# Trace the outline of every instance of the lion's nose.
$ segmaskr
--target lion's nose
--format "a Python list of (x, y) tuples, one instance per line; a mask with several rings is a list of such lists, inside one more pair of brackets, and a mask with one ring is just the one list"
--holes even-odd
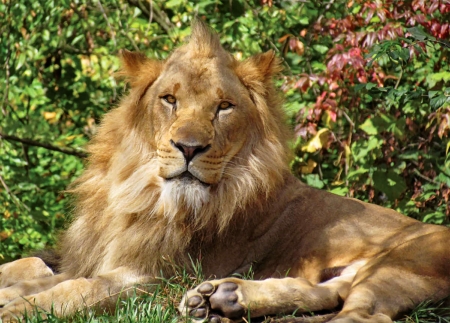
[(186, 164), (190, 164), (188, 163), (198, 154), (204, 152), (208, 149), (209, 149), (210, 145), (203, 146), (199, 145), (188, 145), (181, 142), (173, 142), (172, 140), (173, 145), (182, 152), (186, 161)]

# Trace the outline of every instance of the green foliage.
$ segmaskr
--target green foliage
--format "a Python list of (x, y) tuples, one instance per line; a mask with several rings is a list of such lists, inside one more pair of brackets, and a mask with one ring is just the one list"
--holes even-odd
[(151, 1), (136, 0), (20, 1), (7, 0), (0, 3), (0, 77), (6, 81), (0, 83), (0, 262), (16, 258), (32, 250), (54, 244), (57, 232), (70, 217), (70, 197), (64, 190), (83, 170), (83, 147), (95, 131), (103, 114), (118, 103), (125, 86), (113, 76), (119, 67), (118, 51), (123, 48), (145, 52), (148, 56), (163, 59), (189, 35), (191, 18), (196, 15), (205, 20), (220, 33), (224, 46), (239, 59), (271, 48), (284, 58), (285, 72), (277, 81), (286, 96), (286, 110), (295, 135), (292, 145), (297, 155), (292, 162), (292, 171), (310, 185), (394, 208), (404, 213), (430, 223), (449, 223), (450, 169), (448, 130), (450, 123), (450, 70), (448, 62), (448, 7), (435, 5), (435, 0), (429, 2), (355, 1), (247, 1), (189, 0)]

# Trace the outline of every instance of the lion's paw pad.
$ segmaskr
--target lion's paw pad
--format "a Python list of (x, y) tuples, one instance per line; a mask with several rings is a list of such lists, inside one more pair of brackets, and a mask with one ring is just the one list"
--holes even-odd
[(237, 293), (238, 285), (231, 282), (226, 282), (219, 285), (214, 293), (211, 295), (209, 300), (212, 311), (217, 311), (224, 316), (231, 319), (240, 318), (244, 315), (245, 311), (244, 307), (238, 303), (239, 297)]
[(186, 313), (195, 320), (206, 321), (210, 323), (218, 323), (222, 322), (221, 317), (232, 319), (240, 319), (245, 313), (245, 309), (239, 302), (238, 285), (233, 282), (225, 282), (215, 286), (207, 281), (188, 293), (185, 303), (186, 308), (182, 312)]

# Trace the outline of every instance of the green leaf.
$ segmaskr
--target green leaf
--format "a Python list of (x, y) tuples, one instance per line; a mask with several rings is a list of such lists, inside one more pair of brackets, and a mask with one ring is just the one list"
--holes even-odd
[(358, 127), (361, 129), (365, 132), (370, 135), (377, 135), (379, 132), (378, 127), (375, 126), (372, 118), (368, 119), (366, 119), (366, 121), (361, 125)]
[(76, 45), (77, 43), (85, 38), (85, 35), (83, 34), (81, 34), (75, 37), (74, 38), (72, 41), (72, 45)]
[(397, 52), (399, 53), (399, 57), (405, 62), (409, 61), (410, 57), (410, 52), (408, 48), (402, 48)]
[(299, 18), (298, 21), (299, 23), (303, 25), (307, 25), (309, 24), (309, 20), (307, 16), (303, 16)]
[(342, 196), (346, 196), (346, 195), (348, 192), (349, 188), (344, 186), (341, 186), (334, 188), (328, 191), (330, 192), (337, 195)]
[(430, 91), (429, 90), (428, 95), (430, 99), (434, 97), (441, 92), (439, 91)]
[(386, 171), (388, 172), (378, 170), (374, 172), (372, 177), (375, 189), (383, 193), (387, 196), (390, 201), (393, 201), (400, 197), (403, 192), (404, 192), (406, 188), (406, 184), (404, 178), (399, 175), (392, 170)]
[(325, 186), (324, 182), (321, 180), (318, 174), (307, 174), (309, 175), (305, 175), (306, 183), (311, 186), (316, 188), (321, 189)]
[(184, 1), (182, 0), (170, 0), (166, 2), (165, 2), (164, 6), (167, 8), (174, 8), (182, 5)]
[(412, 37), (420, 41), (423, 41), (428, 39), (431, 40), (435, 40), (436, 38), (428, 34), (419, 27), (415, 26), (416, 27), (407, 28), (407, 32), (411, 34)]
[(322, 54), (324, 54), (328, 52), (329, 48), (323, 45), (322, 45), (317, 44), (312, 46), (313, 48), (313, 49)]
[(362, 84), (357, 84), (353, 87), (355, 92), (358, 92), (365, 88), (368, 85), (365, 83), (360, 83)]
[(20, 53), (17, 59), (17, 63), (16, 68), (18, 70), (23, 66), (26, 60), (26, 54), (27, 53), (24, 52)]
[(312, 67), (314, 71), (326, 71), (327, 68), (325, 64), (320, 62), (314, 61), (311, 63), (311, 67)]
[(433, 97), (430, 101), (430, 105), (432, 109), (436, 110), (442, 106), (443, 106), (446, 101), (447, 101), (448, 97), (446, 97), (446, 96), (442, 94), (436, 97)]
[(351, 148), (353, 159), (355, 162), (359, 162), (368, 159), (365, 157), (371, 156), (373, 155), (375, 150), (379, 148), (382, 144), (382, 140), (376, 136), (372, 136), (366, 141), (356, 142), (352, 144), (352, 148)]
[(370, 171), (369, 170), (363, 167), (359, 167), (357, 170), (353, 170), (348, 173), (347, 178), (348, 179), (352, 179), (354, 177), (358, 177), (359, 175), (366, 174)]
[(366, 85), (366, 89), (369, 90), (370, 90), (377, 87), (377, 84), (373, 83), (367, 83)]
[[(135, 7), (133, 13), (133, 18), (135, 18), (139, 16), (142, 12), (138, 7)], [(167, 6), (167, 3), (166, 4)]]
[(358, 127), (370, 135), (376, 135), (384, 131), (388, 130), (389, 127), (393, 122), (390, 118), (385, 115), (381, 115), (366, 119), (366, 121), (361, 125)]

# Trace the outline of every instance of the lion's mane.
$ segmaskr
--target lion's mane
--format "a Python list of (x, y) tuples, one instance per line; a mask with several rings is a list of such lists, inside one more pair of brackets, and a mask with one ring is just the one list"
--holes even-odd
[[(288, 139), (280, 99), (273, 87), (271, 77), (280, 71), (280, 62), (270, 53), (255, 56), (241, 62), (237, 61), (221, 47), (218, 36), (201, 23), (193, 25), (192, 35), (188, 43), (180, 47), (165, 61), (151, 60), (142, 55), (122, 52), (123, 67), (120, 73), (127, 78), (130, 88), (129, 94), (123, 98), (119, 106), (106, 114), (98, 131), (88, 148), (90, 154), (86, 170), (73, 186), (72, 191), (77, 198), (73, 222), (63, 237), (60, 249), (62, 260), (61, 271), (70, 273), (75, 277), (91, 277), (125, 265), (142, 274), (154, 275), (171, 274), (171, 262), (184, 266), (190, 266), (189, 253), (191, 247), (221, 235), (231, 227), (239, 225), (249, 217), (254, 217), (270, 198), (274, 198), (287, 173)], [(243, 147), (226, 165), (223, 176), (219, 183), (212, 186), (209, 196), (204, 198), (194, 190), (189, 198), (184, 195), (169, 199), (161, 184), (163, 180), (158, 174), (155, 138), (148, 136), (150, 124), (144, 122), (142, 115), (151, 100), (145, 94), (164, 69), (175, 60), (200, 56), (221, 60), (225, 66), (231, 66), (241, 82), (247, 89), (256, 109), (252, 113), (252, 135)]]

